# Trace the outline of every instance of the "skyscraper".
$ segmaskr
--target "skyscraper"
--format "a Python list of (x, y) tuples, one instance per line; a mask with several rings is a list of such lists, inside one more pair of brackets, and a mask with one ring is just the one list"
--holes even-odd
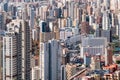
[(60, 62), (60, 46), (58, 41), (56, 40), (51, 40), (49, 41), (44, 43), (40, 43), (40, 70), (41, 68), (40, 72), (40, 76), (41, 80), (59, 80), (60, 78), (60, 72), (61, 68), (59, 67), (61, 67)]
[[(30, 61), (31, 55), (30, 57), (31, 53), (31, 39), (30, 28), (28, 22), (29, 21), (27, 21), (16, 19), (17, 20), (12, 20), (12, 22), (10, 22), (7, 26), (7, 31), (12, 32), (14, 32), (14, 30), (18, 32), (19, 36), (18, 34), (16, 44), (18, 45), (14, 47), (18, 49), (15, 49), (16, 51), (17, 56), (16, 56), (18, 63), (17, 61), (17, 65), (14, 66), (17, 66), (17, 73), (18, 71), (17, 76), (17, 80), (31, 80), (31, 76), (30, 72), (31, 74), (31, 68)], [(15, 43), (14, 42), (10, 44), (11, 45)], [(10, 43), (9, 40), (7, 41)], [(9, 49), (12, 50), (12, 49), (13, 48)], [(5, 53), (4, 51), (3, 53)], [(11, 80), (13, 80), (12, 78)], [(16, 32), (15, 33), (16, 35)], [(14, 55), (13, 56), (14, 58)]]
[(0, 12), (0, 30), (5, 30), (6, 29), (5, 26), (5, 13), (4, 12)]
[(110, 0), (104, 0), (104, 5), (106, 9), (110, 9)]
[(17, 46), (17, 39), (14, 32), (10, 32), (6, 33), (6, 34), (3, 38), (3, 80), (13, 80), (17, 79), (18, 75), (17, 77), (17, 49), (18, 51)]
[(30, 28), (33, 28), (34, 26), (34, 16), (35, 18), (34, 7), (32, 5), (30, 8)]
[(3, 80), (10, 80), (17, 79), (17, 80), (21, 79), (21, 75), (22, 71), (21, 68), (22, 68), (21, 63), (22, 58), (21, 57), (21, 51), (22, 53), (21, 48), (21, 35), (19, 31), (21, 30), (20, 27), (13, 23), (14, 21), (10, 23), (7, 25), (7, 30), (5, 36), (3, 38), (3, 62), (2, 60), (3, 64)]
[(103, 14), (102, 21), (102, 28), (103, 30), (107, 30), (110, 29), (110, 23), (109, 14), (106, 10)]
[(31, 80), (31, 65), (30, 60), (31, 62), (30, 58), (31, 60), (31, 39), (30, 28), (28, 22), (28, 21), (21, 20), (19, 21), (18, 22), (22, 29), (21, 34), (22, 34), (21, 38), (22, 36), (22, 79), (25, 80)]

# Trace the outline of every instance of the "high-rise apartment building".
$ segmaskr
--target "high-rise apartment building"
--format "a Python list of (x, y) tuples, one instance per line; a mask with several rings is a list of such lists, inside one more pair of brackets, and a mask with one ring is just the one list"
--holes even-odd
[(34, 19), (35, 15), (34, 11), (34, 7), (32, 5), (30, 8), (30, 28), (34, 28), (34, 23), (35, 25)]
[(100, 6), (102, 2), (102, 0), (96, 0), (97, 2), (97, 8), (100, 8)]
[(118, 7), (118, 1), (120, 0), (110, 0), (110, 9), (112, 10), (116, 10)]
[(113, 57), (112, 59), (113, 54), (112, 49), (111, 47), (107, 47), (105, 53), (105, 65), (107, 66), (112, 64), (113, 62)]
[[(10, 32), (15, 32), (13, 31), (17, 31), (18, 35), (16, 33), (16, 32), (15, 33), (16, 36), (17, 35), (17, 36), (17, 40), (14, 42), (11, 41), (11, 43), (9, 48), (9, 45), (7, 48), (9, 49), (5, 51), (8, 51), (9, 55), (6, 56), (10, 57), (8, 56), (16, 57), (18, 59), (14, 62), (18, 63), (13, 65), (16, 67), (17, 66), (16, 70), (17, 74), (17, 80), (31, 80), (31, 67), (30, 63), (31, 65), (30, 61), (31, 57), (30, 54), (31, 56), (31, 38), (30, 29), (29, 25), (27, 21), (21, 20), (15, 19), (17, 20), (12, 20), (12, 22), (10, 22), (7, 26), (7, 31)], [(11, 49), (12, 46), (15, 46), (15, 52), (13, 52), (10, 53), (11, 50), (12, 52), (12, 47)], [(9, 40), (8, 40), (7, 41), (9, 44), (10, 42)], [(12, 63), (8, 63), (11, 65), (12, 65)], [(3, 66), (5, 69), (6, 64), (5, 66)], [(14, 53), (14, 55), (10, 55), (11, 54), (13, 54)], [(4, 54), (6, 53), (4, 52), (3, 52)], [(17, 55), (15, 55), (16, 52)], [(5, 74), (2, 75), (5, 76)], [(14, 36), (13, 39), (14, 41)], [(12, 80), (14, 79), (9, 79)], [(6, 42), (5, 44), (7, 44)], [(15, 45), (16, 43), (16, 47)], [(6, 57), (4, 57), (6, 58), (8, 58)], [(8, 71), (7, 69), (6, 71)], [(10, 72), (9, 74), (11, 74)], [(15, 74), (16, 76), (16, 73)]]
[(17, 56), (18, 52), (17, 54), (18, 49), (17, 45), (18, 43), (17, 42), (17, 38), (14, 32), (10, 32), (6, 33), (6, 34), (3, 38), (3, 80), (13, 80), (17, 79), (18, 75), (17, 77), (17, 62), (18, 64), (17, 59), (18, 57)]
[(61, 58), (60, 60), (60, 53), (61, 49), (58, 41), (56, 40), (51, 40), (49, 41), (44, 43), (40, 43), (40, 76), (41, 80), (59, 80), (60, 78), (61, 65), (60, 62)]
[(27, 21), (22, 20), (18, 22), (22, 29), (21, 34), (22, 34), (21, 38), (22, 36), (22, 79), (25, 80), (30, 80), (31, 78), (31, 65), (30, 60), (31, 62), (30, 58), (31, 60), (31, 38), (30, 29), (29, 25)]
[(81, 25), (81, 34), (89, 34), (90, 32), (90, 27), (88, 22), (82, 22)]
[(5, 20), (6, 16), (5, 18), (6, 14), (7, 13), (1, 12), (0, 13), (0, 30), (5, 30), (6, 29), (5, 26)]
[(104, 5), (106, 9), (110, 9), (110, 0), (104, 0)]
[(3, 69), (2, 65), (3, 57), (2, 58), (3, 54), (2, 55), (3, 51), (3, 37), (5, 33), (4, 31), (0, 31), (0, 68), (1, 66), (0, 71), (0, 80), (2, 80), (2, 70), (3, 72), (2, 67)]
[(106, 11), (103, 13), (102, 22), (102, 29), (105, 30), (111, 29), (110, 28), (110, 22), (109, 15), (108, 11)]
[(16, 24), (12, 23), (15, 21), (12, 22), (7, 25), (7, 30), (5, 36), (3, 38), (3, 62), (2, 60), (3, 64), (3, 80), (12, 80), (17, 79), (17, 80), (21, 79), (21, 72), (22, 74), (21, 67), (22, 69), (21, 62), (22, 58), (21, 57), (21, 51), (22, 53), (21, 48), (21, 37), (20, 30), (21, 30), (20, 26), (18, 26), (16, 22)]

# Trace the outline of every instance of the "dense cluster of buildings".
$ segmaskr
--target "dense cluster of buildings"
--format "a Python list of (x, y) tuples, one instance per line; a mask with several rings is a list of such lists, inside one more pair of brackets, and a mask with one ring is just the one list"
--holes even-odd
[(120, 0), (0, 0), (0, 80), (120, 80), (120, 8), (119, 3), (120, 5)]

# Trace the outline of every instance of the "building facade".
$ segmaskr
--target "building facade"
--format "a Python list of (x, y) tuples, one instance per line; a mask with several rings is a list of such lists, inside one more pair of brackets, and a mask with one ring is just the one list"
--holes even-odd
[(56, 40), (51, 40), (45, 43), (40, 43), (40, 70), (41, 68), (40, 72), (40, 76), (41, 80), (59, 80), (60, 78), (60, 73), (61, 69), (60, 66), (61, 68), (60, 59), (60, 46), (58, 41)]

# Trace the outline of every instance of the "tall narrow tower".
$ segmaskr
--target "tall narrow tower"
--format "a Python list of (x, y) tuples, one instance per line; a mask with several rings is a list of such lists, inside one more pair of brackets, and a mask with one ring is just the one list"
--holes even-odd
[(18, 41), (19, 41), (19, 39), (18, 35), (19, 37), (18, 33), (12, 32), (6, 32), (6, 34), (3, 38), (3, 79), (1, 80), (14, 80), (19, 79), (18, 71), (20, 75), (21, 72), (19, 72), (20, 68), (19, 69), (20, 65), (20, 61), (18, 62), (19, 57), (20, 59), (19, 54), (21, 53), (20, 48), (21, 50), (21, 47)]
[(59, 80), (60, 78), (60, 71), (61, 67), (60, 60), (60, 46), (58, 41), (56, 40), (50, 40), (49, 42), (41, 43), (40, 44), (40, 70), (41, 68), (40, 72), (40, 76), (41, 80)]
[(106, 66), (112, 64), (113, 62), (112, 55), (113, 57), (112, 48), (111, 47), (107, 47), (105, 53), (105, 64)]
[[(17, 20), (12, 20), (12, 22), (10, 22), (7, 26), (7, 31), (10, 32), (14, 32), (15, 34), (15, 38), (17, 39), (13, 42), (12, 40), (14, 40), (14, 37), (9, 36), (7, 38), (8, 40), (7, 41), (8, 43), (5, 42), (6, 38), (4, 40), (4, 44), (6, 44), (4, 47), (3, 48), (4, 52), (2, 53), (5, 54), (5, 55), (9, 53), (9, 56), (13, 56), (11, 58), (13, 57), (14, 59), (16, 56), (17, 60), (15, 61), (16, 63), (11, 66), (15, 66), (16, 67), (17, 65), (17, 69), (15, 68), (17, 70), (15, 74), (17, 77), (17, 79), (15, 78), (17, 80), (31, 80), (31, 65), (30, 63), (31, 59), (30, 61), (31, 57), (31, 39), (30, 28), (28, 22), (28, 21), (16, 19)], [(8, 49), (9, 50), (4, 49), (6, 48), (6, 46), (9, 46), (7, 47)], [(14, 54), (18, 54), (16, 55), (12, 55), (14, 56), (10, 55), (14, 53)], [(2, 76), (4, 76), (6, 72), (4, 70), (4, 75)], [(9, 58), (7, 57), (3, 56), (5, 57), (3, 58)], [(15, 50), (13, 51), (15, 52), (11, 52), (11, 51)], [(15, 79), (11, 79), (9, 80), (13, 80)], [(17, 32), (17, 33), (15, 32), (16, 30)], [(9, 39), (8, 39), (9, 37), (11, 38)], [(2, 61), (5, 62), (5, 61), (6, 60)], [(9, 42), (9, 45), (7, 45), (8, 44)], [(13, 45), (14, 47), (11, 46)], [(3, 66), (4, 67), (7, 65)], [(13, 50), (12, 49), (13, 47)]]
[(104, 0), (104, 5), (107, 10), (110, 8), (110, 0)]

